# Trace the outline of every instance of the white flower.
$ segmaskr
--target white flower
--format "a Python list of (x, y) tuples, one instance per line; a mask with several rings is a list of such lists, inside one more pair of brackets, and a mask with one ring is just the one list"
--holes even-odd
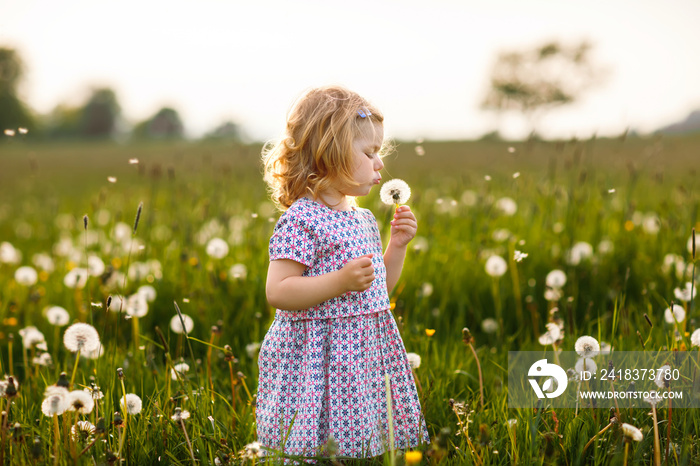
[(261, 346), (262, 345), (258, 342), (253, 342), (246, 345), (245, 350), (248, 356), (252, 359), (256, 356)]
[(68, 350), (72, 352), (83, 351), (87, 352), (97, 350), (100, 345), (100, 339), (97, 330), (89, 324), (85, 323), (76, 323), (67, 328), (64, 334), (64, 344)]
[(585, 358), (579, 358), (576, 363), (574, 368), (580, 379), (581, 372), (589, 372), (592, 374), (597, 371), (597, 366), (593, 359)]
[(685, 302), (689, 302), (694, 299), (697, 294), (697, 288), (692, 285), (694, 284), (690, 282), (686, 282), (684, 289), (678, 288), (674, 288), (674, 295), (677, 300)]
[(675, 304), (665, 310), (664, 317), (666, 322), (670, 324), (674, 324), (676, 320), (679, 323), (685, 320), (686, 314), (685, 309), (679, 305)]
[(690, 337), (691, 345), (694, 346), (700, 347), (700, 328), (694, 331)]
[(567, 257), (567, 262), (571, 265), (578, 265), (583, 261), (587, 260), (591, 258), (593, 254), (593, 248), (589, 243), (585, 242), (576, 242), (569, 251)]
[(514, 261), (516, 262), (520, 262), (524, 259), (528, 257), (528, 254), (520, 251), (519, 250), (515, 250), (514, 257)]
[(87, 282), (88, 276), (88, 271), (83, 268), (74, 268), (67, 273), (64, 278), (64, 285), (69, 288), (75, 288), (80, 289), (84, 288)]
[(590, 336), (580, 336), (575, 343), (575, 350), (581, 357), (586, 358), (597, 356), (600, 351), (600, 346), (597, 340)]
[(495, 319), (491, 318), (487, 318), (482, 321), (481, 325), (483, 333), (491, 334), (497, 332), (499, 328), (499, 324), (498, 323)]
[(43, 414), (49, 417), (62, 414), (69, 408), (68, 397), (69, 391), (65, 388), (52, 385), (46, 388), (45, 397), (42, 403), (41, 408)]
[(132, 393), (128, 393), (120, 399), (120, 404), (123, 411), (130, 415), (135, 415), (140, 413), (142, 409), (142, 401), (138, 395)]
[(45, 316), (50, 324), (59, 327), (67, 325), (70, 321), (70, 316), (67, 310), (60, 306), (50, 306), (45, 311)]
[(233, 279), (240, 280), (244, 280), (247, 275), (247, 269), (245, 265), (241, 263), (237, 263), (230, 267), (229, 272), (229, 277)]
[[(194, 325), (193, 319), (187, 315), (183, 314), (182, 313), (182, 322), (180, 319), (180, 316), (176, 314), (170, 321), (170, 327), (173, 332), (180, 334), (185, 333), (189, 334), (192, 330)], [(184, 330), (182, 323), (184, 320)]]
[(655, 374), (654, 383), (660, 388), (667, 388), (672, 376), (670, 364), (665, 364), (657, 370)]
[(82, 390), (75, 390), (68, 393), (68, 402), (69, 406), (67, 410), (72, 411), (76, 411), (80, 414), (88, 414), (93, 411), (94, 405), (94, 400), (90, 394)]
[(495, 255), (488, 257), (486, 262), (485, 269), (487, 274), (493, 277), (500, 277), (505, 273), (507, 269), (507, 265), (506, 261), (502, 257)]
[(157, 295), (157, 293), (154, 287), (149, 285), (143, 285), (138, 288), (137, 293), (143, 297), (147, 302), (153, 302)]
[(405, 204), (408, 200), (410, 198), (411, 192), (409, 185), (404, 181), (399, 179), (392, 179), (383, 184), (380, 190), (380, 198), (382, 202), (388, 205), (399, 204)]
[(547, 286), (556, 289), (560, 289), (566, 284), (567, 278), (565, 273), (562, 270), (556, 269), (548, 273), (545, 281)]
[(643, 440), (643, 435), (640, 429), (636, 427), (626, 423), (622, 423), (621, 427), (624, 435), (626, 439), (635, 441), (640, 442)]
[(92, 423), (88, 421), (79, 421), (71, 427), (71, 438), (75, 441), (81, 441), (88, 442), (92, 440), (92, 436), (96, 433), (96, 427)]
[(206, 246), (206, 253), (211, 257), (217, 259), (221, 259), (226, 256), (229, 252), (229, 247), (225, 240), (216, 237), (209, 240)]
[(126, 304), (126, 315), (133, 317), (143, 317), (148, 314), (149, 307), (147, 302), (145, 298), (142, 294), (136, 293), (128, 298)]
[(176, 422), (180, 422), (189, 418), (190, 414), (188, 410), (183, 410), (179, 407), (175, 407), (174, 413), (171, 417), (172, 420)]
[(33, 326), (29, 326), (19, 330), (19, 333), (22, 338), (24, 348), (30, 349), (34, 346), (39, 344), (45, 341), (43, 333)]
[(539, 337), (538, 341), (541, 345), (546, 346), (551, 345), (555, 343), (560, 339), (561, 335), (561, 329), (555, 322), (550, 322), (546, 324), (547, 331)]
[(15, 272), (14, 277), (17, 283), (24, 286), (32, 286), (37, 282), (38, 278), (38, 274), (34, 268), (30, 266), (23, 266), (18, 268)]
[(497, 209), (505, 215), (510, 216), (514, 215), (517, 211), (517, 204), (512, 198), (508, 197), (504, 197), (497, 200), (495, 204), (496, 209)]
[(421, 356), (416, 353), (406, 353), (408, 361), (409, 364), (412, 369), (416, 369), (420, 367), (421, 363)]
[(171, 376), (172, 380), (178, 380), (178, 378), (183, 378), (184, 374), (185, 374), (189, 371), (190, 367), (189, 365), (183, 362), (184, 363), (181, 363), (175, 364), (171, 370)]

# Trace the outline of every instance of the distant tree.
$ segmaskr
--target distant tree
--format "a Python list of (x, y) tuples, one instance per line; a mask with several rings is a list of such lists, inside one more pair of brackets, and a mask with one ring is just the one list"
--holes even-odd
[(241, 140), (243, 137), (243, 132), (240, 125), (234, 122), (230, 121), (226, 121), (218, 126), (212, 131), (206, 134), (205, 138), (210, 139), (220, 139)]
[(554, 107), (570, 104), (579, 99), (583, 92), (600, 82), (602, 71), (592, 65), (590, 57), (591, 46), (586, 41), (568, 48), (554, 41), (528, 51), (508, 51), (500, 54), (491, 72), (489, 90), (481, 104), (481, 108), (502, 113), (509, 111), (521, 113), (529, 123), (534, 134), (538, 117), (545, 111)]
[(24, 65), (19, 55), (14, 49), (6, 48), (0, 48), (0, 132), (5, 129), (15, 129), (22, 127), (32, 130), (35, 128), (35, 120), (29, 109), (20, 99), (18, 95), (18, 88), (24, 73)]
[(184, 135), (184, 126), (177, 110), (169, 107), (163, 107), (151, 117), (137, 124), (134, 128), (132, 133), (134, 137), (142, 139), (146, 138), (155, 139), (182, 138)]
[(91, 95), (82, 110), (80, 126), (80, 135), (88, 137), (111, 137), (115, 132), (118, 118), (121, 112), (121, 108), (118, 102), (115, 92), (109, 88), (99, 88), (93, 90)]

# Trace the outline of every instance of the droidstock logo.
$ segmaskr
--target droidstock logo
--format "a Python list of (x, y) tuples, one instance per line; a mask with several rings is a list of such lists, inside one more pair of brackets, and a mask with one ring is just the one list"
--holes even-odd
[(542, 359), (535, 362), (530, 368), (528, 372), (528, 376), (533, 377), (546, 377), (541, 389), (538, 381), (532, 378), (528, 379), (536, 394), (540, 399), (545, 398), (555, 398), (561, 395), (566, 389), (568, 382), (568, 378), (566, 373), (559, 365), (548, 363), (546, 359)]

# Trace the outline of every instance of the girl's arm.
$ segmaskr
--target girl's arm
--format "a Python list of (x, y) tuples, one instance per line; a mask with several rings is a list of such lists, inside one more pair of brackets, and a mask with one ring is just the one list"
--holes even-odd
[(415, 217), (408, 206), (401, 206), (396, 209), (394, 218), (391, 222), (391, 230), (389, 243), (383, 256), (386, 269), (386, 280), (388, 293), (391, 293), (398, 281), (401, 274), (406, 254), (407, 245), (416, 236), (417, 226), (417, 222)]
[(269, 304), (277, 309), (292, 311), (304, 310), (350, 291), (363, 291), (369, 288), (375, 277), (370, 253), (370, 255), (361, 256), (345, 264), (342, 269), (322, 275), (313, 277), (303, 277), (306, 266), (298, 262), (287, 259), (282, 259), (270, 261), (266, 285), (266, 293)]

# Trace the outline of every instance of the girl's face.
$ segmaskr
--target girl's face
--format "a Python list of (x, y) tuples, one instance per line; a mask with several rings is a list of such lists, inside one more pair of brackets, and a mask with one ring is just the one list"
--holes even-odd
[(367, 195), (373, 186), (379, 184), (381, 180), (381, 176), (379, 172), (384, 166), (382, 161), (378, 154), (383, 142), (384, 135), (382, 123), (368, 122), (362, 125), (366, 128), (353, 142), (353, 159), (354, 163), (353, 180), (360, 185), (345, 187), (338, 190), (341, 194), (354, 197)]

